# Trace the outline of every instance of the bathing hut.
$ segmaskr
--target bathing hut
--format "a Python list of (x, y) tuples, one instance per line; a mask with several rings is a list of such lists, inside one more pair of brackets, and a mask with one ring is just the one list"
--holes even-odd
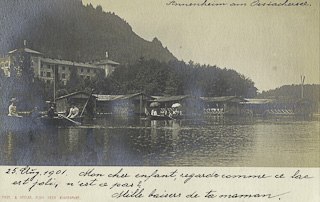
[(144, 114), (147, 107), (147, 101), (149, 101), (155, 99), (150, 96), (143, 93), (134, 93), (136, 94), (118, 95), (106, 95), (94, 94), (97, 98), (97, 113), (101, 115), (112, 114), (119, 114), (123, 115), (136, 114)]
[[(79, 91), (56, 98), (56, 109), (58, 113), (68, 113), (69, 110), (71, 106), (69, 105), (74, 104), (79, 108), (80, 113), (85, 112), (83, 113), (92, 116), (95, 114), (96, 102), (96, 96), (95, 96), (90, 93)], [(82, 109), (86, 106), (85, 110)]]
[(201, 99), (190, 95), (180, 95), (176, 96), (152, 96), (156, 99), (153, 101), (160, 103), (160, 108), (161, 112), (165, 112), (163, 111), (176, 107), (174, 106), (179, 106), (179, 107), (181, 111), (184, 115), (190, 116), (198, 114), (202, 114), (203, 110), (203, 104)]
[(245, 102), (246, 100), (240, 97), (236, 96), (224, 96), (222, 97), (201, 97), (204, 103), (204, 111), (206, 114), (215, 115), (240, 115), (241, 111), (240, 102)]
[(307, 99), (300, 98), (280, 97), (282, 98), (276, 97), (278, 98), (268, 99), (246, 99), (247, 102), (242, 102), (243, 109), (246, 109), (252, 111), (253, 115), (256, 116), (307, 116), (311, 114), (312, 114), (312, 105), (311, 101)]

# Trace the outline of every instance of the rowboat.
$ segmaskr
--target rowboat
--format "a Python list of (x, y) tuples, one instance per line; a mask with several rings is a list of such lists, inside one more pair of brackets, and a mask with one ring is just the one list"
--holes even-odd
[(174, 114), (170, 116), (166, 115), (151, 115), (148, 117), (152, 120), (173, 120), (178, 119), (182, 119), (185, 117), (182, 115)]
[(1, 131), (24, 131), (37, 130), (40, 128), (45, 127), (39, 122), (40, 121), (30, 117), (26, 117), (8, 116), (4, 115), (0, 117), (0, 125)]
[(151, 115), (148, 117), (152, 120), (171, 120), (172, 118), (168, 116), (164, 115)]
[(25, 131), (40, 130), (44, 130), (49, 129), (53, 127), (65, 127), (81, 125), (83, 118), (84, 117), (79, 117), (71, 119), (67, 119), (62, 117), (52, 117), (54, 118), (46, 117), (35, 118), (31, 117), (22, 117), (10, 116), (2, 115), (4, 116), (0, 116), (0, 127), (1, 131)]
[(39, 120), (41, 121), (43, 125), (52, 126), (56, 126), (63, 127), (72, 126), (81, 125), (83, 120), (83, 117), (78, 117), (70, 119), (70, 118), (59, 116), (51, 118), (49, 117), (42, 117), (37, 120)]

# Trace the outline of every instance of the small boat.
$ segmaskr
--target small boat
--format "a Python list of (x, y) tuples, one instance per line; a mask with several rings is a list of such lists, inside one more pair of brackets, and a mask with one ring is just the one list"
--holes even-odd
[(153, 115), (147, 116), (152, 120), (172, 120), (181, 119), (185, 118), (185, 116), (176, 114), (173, 114), (169, 116), (167, 115)]
[(175, 118), (168, 117), (170, 116), (162, 115), (151, 115), (148, 117), (152, 120), (171, 120)]
[(52, 117), (54, 118), (46, 117), (35, 118), (31, 117), (20, 117), (4, 115), (0, 117), (0, 127), (1, 131), (27, 131), (36, 130), (47, 129), (51, 127), (64, 127), (81, 125), (83, 118), (84, 117), (79, 117), (71, 119), (67, 119), (62, 117)]
[(83, 117), (78, 117), (71, 119), (66, 117), (58, 116), (56, 117), (51, 118), (49, 117), (42, 117), (37, 120), (39, 120), (41, 121), (43, 125), (55, 126), (60, 127), (74, 126), (81, 125), (83, 121)]
[(27, 131), (39, 129), (39, 128), (44, 127), (40, 121), (36, 119), (29, 117), (25, 117), (9, 116), (5, 115), (0, 117), (0, 127), (2, 131)]
[(183, 119), (186, 117), (184, 115), (178, 114), (174, 114), (170, 117), (173, 119)]

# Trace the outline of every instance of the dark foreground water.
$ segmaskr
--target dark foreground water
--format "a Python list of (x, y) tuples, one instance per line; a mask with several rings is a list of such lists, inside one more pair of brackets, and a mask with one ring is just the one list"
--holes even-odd
[(276, 167), (280, 166), (301, 167), (320, 167), (320, 135), (319, 131), (320, 125), (319, 118), (314, 118), (310, 120), (299, 119), (291, 117), (265, 119), (255, 118), (215, 117), (198, 120), (183, 120), (157, 121), (143, 120), (138, 117), (128, 119), (120, 117), (89, 120), (82, 126), (78, 127), (52, 128), (48, 130), (29, 130), (16, 132), (2, 131), (0, 135), (0, 165), (54, 165), (58, 166), (73, 165), (148, 166), (263, 166)]

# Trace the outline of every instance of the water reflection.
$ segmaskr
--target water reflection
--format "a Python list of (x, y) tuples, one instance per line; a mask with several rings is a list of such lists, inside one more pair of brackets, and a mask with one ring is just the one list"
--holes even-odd
[(307, 120), (289, 117), (285, 118), (266, 119), (229, 117), (210, 117), (199, 120), (159, 120), (155, 121), (143, 120), (138, 117), (110, 117), (102, 119), (91, 120), (81, 127), (52, 128), (48, 130), (37, 130), (25, 132), (2, 132), (0, 138), (0, 165), (98, 165), (173, 166), (319, 166), (319, 120)]

